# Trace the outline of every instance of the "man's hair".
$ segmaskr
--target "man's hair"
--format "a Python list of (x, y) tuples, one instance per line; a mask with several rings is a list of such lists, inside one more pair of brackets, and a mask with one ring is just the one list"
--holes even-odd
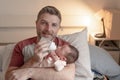
[(45, 6), (47, 7), (43, 7), (39, 12), (37, 17), (37, 21), (38, 21), (41, 15), (45, 13), (48, 13), (52, 15), (56, 15), (60, 20), (61, 23), (61, 14), (59, 10), (53, 6)]
[(73, 47), (75, 46), (70, 45), (69, 46), (71, 50), (71, 52), (66, 55), (67, 60), (67, 64), (73, 63), (78, 59), (79, 55), (79, 50), (78, 52), (77, 48)]

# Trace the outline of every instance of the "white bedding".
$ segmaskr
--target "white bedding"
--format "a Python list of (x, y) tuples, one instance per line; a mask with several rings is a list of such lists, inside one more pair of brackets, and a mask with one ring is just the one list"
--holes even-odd
[(108, 52), (101, 48), (96, 46), (89, 45), (90, 52), (91, 62), (91, 68), (99, 72), (100, 73), (105, 75), (108, 76), (109, 80), (120, 80), (120, 67)]
[(11, 45), (3, 46), (1, 48), (2, 52), (1, 50), (0, 54), (3, 53), (4, 55), (3, 54), (1, 59), (3, 60), (1, 60), (2, 62), (2, 72), (0, 72), (0, 80), (4, 80), (4, 75), (6, 71), (10, 61), (11, 55), (13, 49), (15, 44), (9, 44)]
[[(92, 69), (96, 69), (97, 70), (101, 73), (111, 75), (110, 80), (119, 80), (120, 78), (120, 65), (119, 67), (116, 63), (108, 53), (109, 52), (107, 52), (104, 50), (98, 47), (89, 45), (90, 51), (90, 55), (92, 59), (91, 60)], [(4, 63), (2, 67), (4, 68), (1, 68), (5, 70), (2, 72), (0, 72), (0, 80), (4, 80), (3, 74), (4, 74), (7, 67), (6, 65), (8, 65), (10, 59), (10, 52), (11, 54), (10, 50), (12, 50), (14, 46), (14, 44), (11, 44), (7, 46), (6, 45), (5, 50), (6, 50), (3, 57), (1, 58), (4, 59), (3, 63)], [(1, 50), (2, 49), (5, 47), (1, 46), (3, 47), (0, 46), (0, 55), (2, 51)], [(78, 77), (74, 80), (80, 80)], [(106, 59), (108, 61), (104, 62), (106, 61), (102, 61)], [(99, 60), (102, 58), (103, 58), (103, 60)], [(107, 65), (107, 67), (104, 66)], [(7, 55), (8, 53), (9, 55)]]

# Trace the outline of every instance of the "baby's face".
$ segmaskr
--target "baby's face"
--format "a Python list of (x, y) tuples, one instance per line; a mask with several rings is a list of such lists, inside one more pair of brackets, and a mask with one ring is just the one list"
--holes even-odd
[(71, 52), (71, 50), (69, 46), (67, 45), (63, 45), (62, 47), (58, 47), (55, 51), (55, 52), (61, 60), (66, 60), (65, 54), (66, 55)]

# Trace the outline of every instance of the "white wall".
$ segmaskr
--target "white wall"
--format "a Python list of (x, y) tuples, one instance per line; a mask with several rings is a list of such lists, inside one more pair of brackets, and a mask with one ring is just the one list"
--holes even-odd
[[(80, 0), (18, 0), (20, 1), (16, 0), (0, 0), (0, 25), (3, 26), (34, 26), (34, 23), (36, 19), (36, 16), (39, 10), (43, 7), (47, 5), (52, 5), (57, 7), (61, 12), (63, 16), (63, 18), (62, 25), (66, 26), (67, 25), (81, 25), (79, 24), (81, 23), (75, 21), (80, 21), (79, 20), (78, 18), (79, 18), (84, 15), (85, 16), (87, 16), (90, 11), (86, 10), (88, 7), (87, 6), (86, 7), (84, 3), (79, 1)], [(74, 21), (74, 17), (78, 20)], [(79, 8), (83, 8), (84, 9), (81, 9)], [(85, 10), (84, 8), (85, 8), (86, 8)], [(73, 21), (70, 21), (71, 20)]]
[[(31, 30), (29, 31), (36, 31), (34, 29), (36, 17), (39, 10), (43, 7), (47, 5), (51, 5), (55, 6), (61, 11), (63, 20), (62, 22), (62, 26), (87, 26), (90, 33), (91, 32), (99, 32), (101, 28), (96, 24), (95, 23), (96, 21), (92, 18), (94, 17), (94, 13), (96, 12), (102, 8), (106, 7), (108, 8), (112, 8), (119, 9), (120, 7), (119, 5), (120, 1), (118, 0), (0, 0), (0, 34), (1, 34), (0, 36), (4, 37), (6, 32), (12, 34), (11, 36), (10, 34), (8, 38), (13, 35), (13, 34), (10, 29), (14, 29), (15, 32), (16, 30), (19, 35), (19, 32), (21, 37), (22, 35), (21, 31), (20, 27), (25, 27), (25, 30), (28, 30), (29, 27)], [(90, 20), (94, 22), (90, 22), (92, 23), (88, 22), (91, 21), (88, 19), (92, 19)], [(31, 32), (29, 36), (32, 34)], [(28, 28), (26, 28), (27, 26)], [(20, 30), (18, 30), (19, 28)], [(4, 30), (4, 34), (3, 32)], [(25, 32), (24, 30), (23, 32)], [(34, 33), (33, 35), (35, 35)], [(14, 36), (16, 36), (15, 34)], [(4, 28), (5, 27), (7, 28)], [(31, 28), (32, 26), (32, 29)]]
[[(63, 18), (62, 25), (65, 26), (70, 26), (68, 25), (75, 26), (84, 25), (84, 26), (86, 25), (82, 23), (84, 15), (85, 17), (90, 17), (94, 15), (92, 14), (105, 7), (110, 8), (120, 8), (119, 4), (120, 2), (119, 0), (88, 0), (0, 0), (0, 27), (2, 26), (6, 27), (5, 26), (35, 26), (35, 22), (38, 11), (43, 7), (47, 5), (51, 5), (55, 6), (61, 11)], [(93, 26), (97, 26), (95, 24), (93, 25), (92, 23), (91, 27)]]
[(93, 1), (89, 0), (83, 0), (86, 4), (90, 6), (94, 11), (97, 11), (101, 9), (102, 8), (107, 8), (120, 9), (120, 5), (118, 4), (120, 4), (120, 0), (91, 0)]

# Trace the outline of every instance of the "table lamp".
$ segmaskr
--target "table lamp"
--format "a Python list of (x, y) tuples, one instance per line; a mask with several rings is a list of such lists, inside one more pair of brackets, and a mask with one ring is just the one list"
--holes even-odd
[(95, 34), (95, 37), (98, 38), (105, 38), (106, 36), (105, 29), (104, 18), (101, 18), (102, 24), (103, 29), (102, 27), (103, 31), (103, 33), (99, 33)]

